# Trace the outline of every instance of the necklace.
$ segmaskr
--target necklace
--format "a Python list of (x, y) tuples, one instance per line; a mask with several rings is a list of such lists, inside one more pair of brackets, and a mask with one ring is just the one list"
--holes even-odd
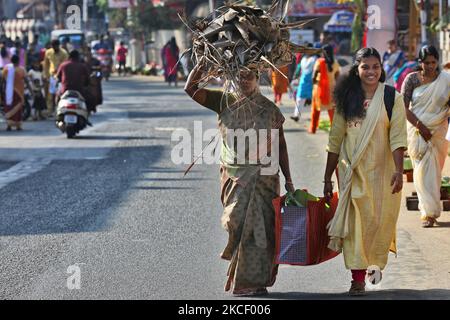
[[(426, 83), (432, 82), (437, 78), (437, 74), (434, 75), (430, 77), (425, 77), (424, 72), (422, 71), (420, 71), (420, 75), (422, 83), (423, 84), (428, 84)], [(427, 78), (428, 80), (428, 81), (426, 80)]]

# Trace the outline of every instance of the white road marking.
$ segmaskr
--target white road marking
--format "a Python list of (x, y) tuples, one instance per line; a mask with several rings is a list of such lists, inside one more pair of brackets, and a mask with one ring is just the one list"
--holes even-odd
[(47, 166), (53, 160), (48, 158), (33, 158), (35, 159), (30, 159), (20, 162), (6, 171), (0, 172), (0, 189), (13, 182), (26, 177), (41, 170)]

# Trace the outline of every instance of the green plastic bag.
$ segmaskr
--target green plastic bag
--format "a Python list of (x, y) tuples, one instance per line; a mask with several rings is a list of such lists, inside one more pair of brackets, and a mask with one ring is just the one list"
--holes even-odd
[[(285, 206), (290, 206), (307, 207), (307, 203), (308, 201), (312, 201), (316, 202), (320, 201), (320, 198), (313, 195), (303, 190), (297, 189), (294, 193), (290, 192), (289, 191), (286, 195)], [(326, 204), (326, 208), (328, 209), (330, 205)]]

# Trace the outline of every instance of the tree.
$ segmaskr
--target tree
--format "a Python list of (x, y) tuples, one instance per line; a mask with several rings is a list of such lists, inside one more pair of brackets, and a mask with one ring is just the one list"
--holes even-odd
[(176, 10), (166, 6), (161, 6), (155, 7), (150, 1), (137, 1), (137, 7), (131, 7), (131, 16), (128, 17), (126, 9), (112, 9), (108, 7), (108, 0), (96, 0), (97, 5), (101, 11), (108, 13), (110, 20), (110, 27), (125, 27), (136, 33), (142, 33), (140, 32), (150, 33), (150, 32), (162, 29), (171, 29), (178, 28), (180, 25)]

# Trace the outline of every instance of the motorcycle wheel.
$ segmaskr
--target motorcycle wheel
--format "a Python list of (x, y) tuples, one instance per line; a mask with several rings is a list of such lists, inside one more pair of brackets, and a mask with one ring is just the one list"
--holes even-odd
[(68, 126), (66, 126), (66, 130), (67, 138), (70, 139), (74, 138), (77, 132), (76, 128), (74, 126), (70, 125)]

